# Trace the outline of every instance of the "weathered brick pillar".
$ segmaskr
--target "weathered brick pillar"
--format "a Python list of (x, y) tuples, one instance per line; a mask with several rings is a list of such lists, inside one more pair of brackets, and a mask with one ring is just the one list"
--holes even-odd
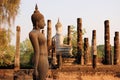
[(15, 60), (14, 68), (15, 70), (16, 71), (20, 69), (20, 28), (21, 27), (17, 26), (16, 31), (16, 47)]
[(119, 32), (115, 32), (114, 43), (114, 65), (115, 65), (119, 64), (120, 60), (119, 62), (120, 58), (119, 60), (120, 56), (119, 58), (120, 50), (119, 37)]
[(106, 65), (110, 64), (110, 52), (111, 54), (110, 46), (110, 33), (109, 24), (109, 20), (107, 20), (104, 22), (105, 30), (105, 64), (108, 64)]
[(92, 35), (92, 65), (94, 69), (97, 67), (97, 52), (96, 39), (96, 30), (93, 30)]
[(71, 45), (71, 26), (69, 24), (68, 28), (68, 32), (67, 43), (69, 45)]
[(54, 55), (53, 55), (56, 51), (55, 43), (55, 39), (53, 37), (52, 40), (52, 57), (54, 57)]
[(52, 42), (52, 60), (51, 65), (52, 63), (52, 68), (56, 68), (57, 62), (56, 50), (55, 45), (55, 39), (53, 37)]
[(82, 19), (81, 18), (77, 18), (77, 63), (82, 65), (83, 63), (83, 56), (82, 51), (83, 47), (82, 38)]
[(89, 61), (89, 43), (88, 38), (84, 38), (84, 64), (87, 65)]
[(60, 70), (62, 66), (62, 53), (59, 53), (59, 55), (57, 55), (57, 65)]
[(113, 65), (113, 55), (112, 50), (112, 46), (110, 44), (110, 64)]
[(48, 20), (47, 23), (47, 42), (48, 52), (48, 56), (51, 56), (52, 50), (51, 52), (52, 40), (52, 29), (51, 20)]

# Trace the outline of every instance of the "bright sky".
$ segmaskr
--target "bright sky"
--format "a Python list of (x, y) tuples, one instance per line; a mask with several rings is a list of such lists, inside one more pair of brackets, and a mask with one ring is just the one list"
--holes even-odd
[[(90, 45), (91, 44), (92, 32), (92, 31), (94, 28), (97, 32), (97, 44), (104, 44), (104, 22), (105, 20), (109, 20), (110, 22), (110, 31), (111, 43), (113, 46), (114, 39), (114, 35), (115, 31), (119, 31), (120, 33), (120, 0), (21, 0), (20, 10), (18, 15), (16, 19), (15, 26), (19, 25), (20, 27), (21, 25), (21, 42), (27, 38), (29, 33), (32, 29), (31, 16), (33, 13), (36, 3), (38, 4), (38, 8), (40, 12), (44, 15), (45, 19), (45, 21), (46, 23), (48, 19), (51, 19), (52, 21), (52, 30), (53, 36), (54, 36), (56, 32), (55, 29), (55, 25), (57, 22), (59, 16), (61, 22), (63, 26), (63, 35), (67, 34), (67, 27), (68, 25), (72, 25), (77, 26), (77, 18), (82, 18), (83, 23), (82, 21), (83, 28), (85, 28), (87, 33), (83, 36), (89, 38)], [(15, 43), (16, 36), (14, 34), (12, 42), (14, 45)], [(15, 27), (13, 27), (13, 30), (15, 34)], [(47, 27), (46, 25), (45, 28)]]

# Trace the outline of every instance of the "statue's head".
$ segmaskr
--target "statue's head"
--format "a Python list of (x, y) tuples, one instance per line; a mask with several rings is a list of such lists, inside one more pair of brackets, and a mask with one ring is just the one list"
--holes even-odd
[(61, 34), (62, 30), (62, 25), (59, 20), (59, 19), (58, 17), (58, 21), (56, 25), (55, 24), (56, 29), (56, 33)]
[(35, 10), (31, 17), (31, 18), (33, 25), (34, 28), (38, 28), (43, 29), (45, 25), (44, 17), (38, 10), (38, 8), (36, 4)]

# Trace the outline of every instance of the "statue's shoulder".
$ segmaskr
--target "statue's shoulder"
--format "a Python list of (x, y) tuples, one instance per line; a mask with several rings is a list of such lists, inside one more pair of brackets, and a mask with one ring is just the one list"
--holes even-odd
[(38, 35), (40, 39), (44, 39), (45, 37), (43, 33), (39, 32), (39, 34)]
[(37, 33), (33, 30), (29, 33), (29, 37), (32, 37), (36, 36)]

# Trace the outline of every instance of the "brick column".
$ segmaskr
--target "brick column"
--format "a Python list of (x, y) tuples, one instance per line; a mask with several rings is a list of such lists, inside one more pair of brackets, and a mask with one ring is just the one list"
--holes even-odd
[(71, 26), (69, 24), (68, 28), (68, 32), (67, 43), (69, 45), (71, 45)]
[(20, 28), (21, 27), (17, 26), (16, 31), (16, 47), (15, 60), (14, 68), (15, 70), (16, 71), (20, 69)]
[(109, 24), (109, 20), (107, 20), (104, 22), (105, 30), (105, 64), (109, 65), (110, 63), (110, 52), (111, 54), (110, 45), (110, 33)]
[(77, 63), (79, 64), (83, 64), (83, 60), (82, 62), (83, 58), (82, 51), (83, 47), (82, 38), (82, 19), (81, 18), (77, 18)]
[(119, 59), (120, 61), (119, 56), (120, 50), (119, 37), (119, 32), (115, 32), (114, 43), (114, 65), (120, 64), (118, 63), (120, 62)]
[(52, 43), (52, 29), (51, 20), (48, 20), (47, 23), (47, 42), (48, 52), (48, 56), (51, 56), (52, 51), (51, 51), (50, 47), (51, 49)]
[(89, 45), (88, 38), (84, 38), (84, 64), (87, 65), (89, 61)]
[(94, 69), (97, 67), (97, 52), (96, 39), (96, 30), (93, 30), (92, 35), (92, 65)]

